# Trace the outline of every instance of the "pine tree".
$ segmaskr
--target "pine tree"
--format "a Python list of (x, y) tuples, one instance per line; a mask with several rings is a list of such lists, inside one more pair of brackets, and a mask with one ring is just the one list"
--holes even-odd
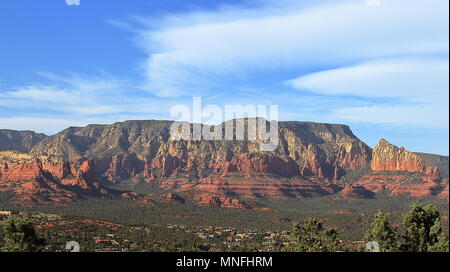
[(403, 242), (401, 246), (402, 251), (415, 252), (438, 251), (448, 251), (448, 239), (442, 231), (440, 220), (440, 215), (436, 207), (432, 205), (424, 206), (416, 204), (411, 206), (410, 211), (403, 216), (403, 223), (405, 230), (403, 237)]
[(373, 241), (377, 242), (380, 246), (380, 252), (394, 252), (399, 250), (399, 240), (395, 230), (391, 226), (388, 219), (387, 215), (381, 211), (378, 211), (374, 216), (374, 221), (371, 227), (363, 239), (367, 242)]

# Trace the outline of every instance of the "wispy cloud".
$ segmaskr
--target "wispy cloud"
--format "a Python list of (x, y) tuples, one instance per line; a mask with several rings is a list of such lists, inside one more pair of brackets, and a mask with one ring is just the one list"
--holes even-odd
[(0, 111), (5, 118), (0, 118), (0, 127), (4, 127), (20, 129), (35, 129), (40, 132), (53, 133), (68, 126), (79, 126), (91, 123), (110, 123), (130, 119), (143, 119), (160, 118), (165, 116), (164, 112), (169, 112), (170, 102), (161, 100), (134, 88), (132, 84), (110, 77), (103, 76), (95, 77), (84, 77), (76, 74), (64, 75), (58, 75), (50, 73), (40, 73), (43, 84), (36, 84), (13, 88), (13, 90), (0, 93)]
[(351, 101), (351, 96), (370, 98), (384, 98), (386, 99), (363, 107), (352, 105), (337, 108), (332, 111), (333, 116), (344, 120), (379, 123), (389, 123), (406, 126), (417, 125), (425, 127), (448, 127), (448, 96), (449, 84), (448, 80), (449, 64), (446, 59), (392, 59), (361, 63), (356, 65), (322, 71), (305, 75), (285, 82), (290, 86), (300, 90), (321, 94), (339, 96), (347, 96), (346, 100)]
[(418, 101), (425, 102), (430, 100), (435, 101), (446, 95), (448, 87), (448, 80), (446, 80), (449, 70), (448, 61), (440, 59), (415, 59), (408, 58), (406, 59), (394, 59), (382, 60), (360, 63), (355, 65), (322, 71), (305, 75), (286, 82), (289, 85), (295, 88), (330, 95), (352, 95), (364, 97), (384, 97), (403, 98), (409, 101)]
[[(436, 0), (428, 1), (410, 1), (403, 0), (385, 1), (379, 6), (366, 5), (365, 1), (319, 1), (313, 5), (299, 5), (292, 1), (280, 1), (284, 3), (273, 7), (264, 5), (259, 9), (249, 10), (229, 7), (212, 12), (197, 12), (167, 16), (156, 21), (140, 19), (140, 23), (150, 22), (147, 29), (139, 29), (137, 40), (140, 46), (148, 53), (148, 59), (142, 63), (147, 79), (147, 90), (164, 97), (183, 95), (196, 90), (204, 91), (225, 83), (229, 78), (246, 76), (253, 73), (271, 71), (275, 73), (281, 69), (295, 69), (301, 71), (320, 70), (324, 68), (346, 66), (359, 62), (384, 58), (419, 55), (424, 56), (448, 54), (448, 2)], [(265, 1), (273, 5), (275, 1)]]
[(403, 127), (416, 126), (427, 127), (437, 129), (448, 129), (449, 117), (448, 104), (446, 108), (433, 104), (425, 104), (427, 105), (416, 106), (398, 105), (394, 106), (382, 105), (367, 107), (358, 107), (338, 108), (333, 111), (333, 115), (337, 118), (350, 121), (363, 122), (368, 122), (380, 124), (392, 124)]

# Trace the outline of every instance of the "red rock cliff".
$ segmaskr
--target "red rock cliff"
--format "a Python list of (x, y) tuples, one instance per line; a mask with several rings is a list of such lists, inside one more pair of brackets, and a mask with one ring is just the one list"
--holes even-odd
[(374, 171), (399, 171), (420, 172), (424, 172), (425, 164), (423, 159), (417, 155), (404, 149), (403, 147), (399, 148), (396, 146), (391, 144), (382, 138), (379, 143), (374, 147), (372, 154), (371, 169)]

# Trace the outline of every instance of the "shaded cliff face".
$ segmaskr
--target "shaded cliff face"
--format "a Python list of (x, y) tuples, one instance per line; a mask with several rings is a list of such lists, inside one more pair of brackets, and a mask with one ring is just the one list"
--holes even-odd
[(138, 154), (141, 159), (150, 156), (154, 156), (157, 150), (162, 143), (166, 142), (169, 137), (170, 125), (173, 122), (165, 121), (129, 121), (107, 125), (90, 125), (82, 128), (72, 127), (66, 129), (55, 135), (46, 138), (33, 148), (30, 153), (37, 156), (46, 155), (50, 157), (71, 160), (78, 160), (84, 158), (91, 158), (110, 157), (120, 155)]
[(44, 139), (48, 137), (44, 134), (36, 133), (32, 131), (19, 131), (3, 129), (0, 129), (0, 151), (16, 151), (20, 152), (25, 153), (29, 152), (33, 147)]
[(425, 169), (425, 161), (419, 156), (413, 153), (408, 151), (402, 147), (400, 149), (396, 146), (391, 144), (382, 138), (379, 143), (375, 147), (373, 151), (372, 156), (371, 169), (374, 171), (400, 171), (419, 172), (423, 172)]

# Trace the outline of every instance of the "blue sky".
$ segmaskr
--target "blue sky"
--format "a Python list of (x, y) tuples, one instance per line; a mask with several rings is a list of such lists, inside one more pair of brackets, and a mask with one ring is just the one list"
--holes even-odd
[(318, 0), (314, 1), (274, 0), (215, 1), (195, 0), (134, 1), (82, 0), (79, 6), (67, 6), (64, 0), (46, 0), (38, 1), (16, 0), (3, 2), (0, 8), (0, 128), (29, 129), (50, 134), (55, 133), (68, 126), (83, 126), (90, 123), (109, 123), (132, 119), (171, 119), (170, 108), (177, 104), (191, 105), (193, 96), (201, 96), (203, 104), (216, 104), (222, 107), (227, 104), (278, 104), (280, 120), (312, 121), (348, 124), (359, 138), (373, 147), (381, 137), (410, 150), (448, 155), (449, 146), (448, 23), (448, 0), (379, 0), (379, 5), (372, 5), (364, 0)]

